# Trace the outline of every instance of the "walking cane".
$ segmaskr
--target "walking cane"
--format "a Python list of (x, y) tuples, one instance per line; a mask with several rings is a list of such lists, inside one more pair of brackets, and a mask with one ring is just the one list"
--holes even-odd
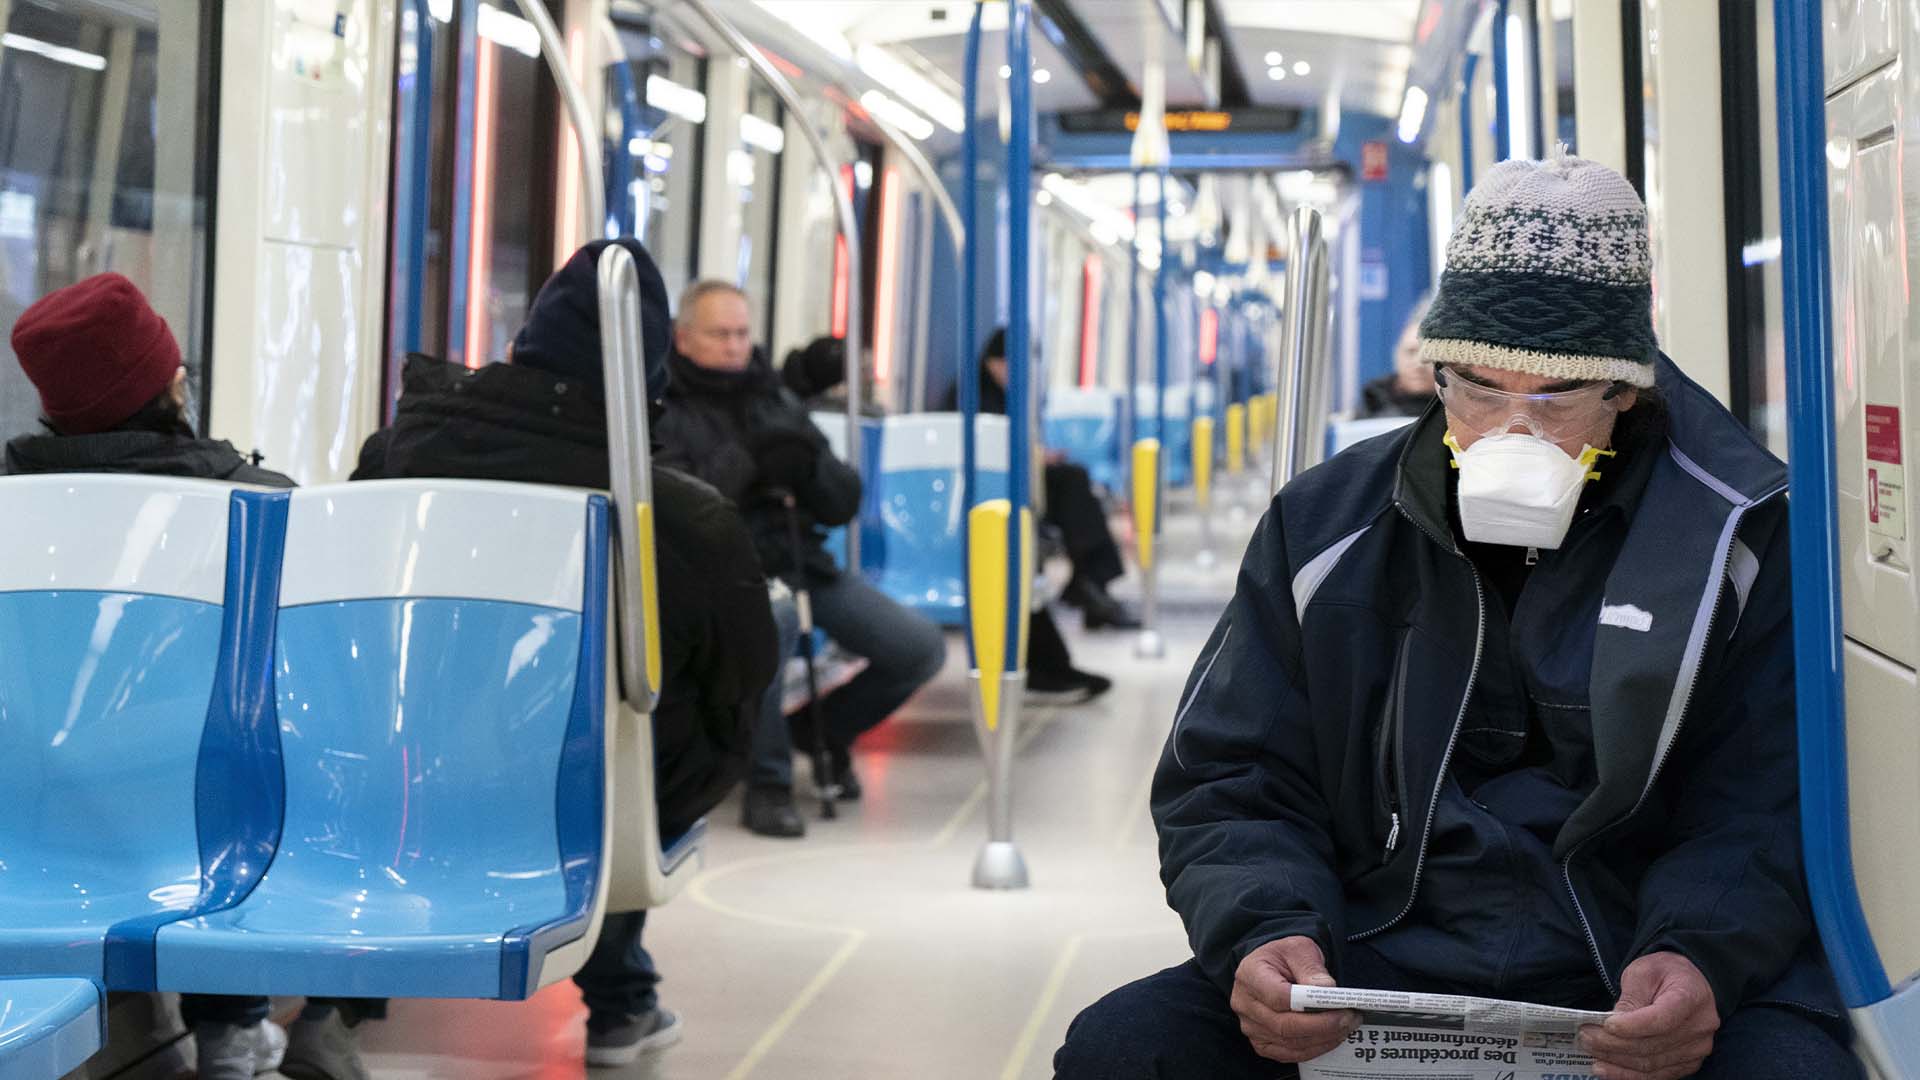
[(791, 492), (779, 489), (776, 493), (784, 507), (794, 563), (793, 591), (798, 615), (801, 654), (805, 665), (808, 696), (807, 707), (813, 739), (811, 751), (815, 789), (821, 801), (821, 817), (828, 820), (837, 818), (836, 799), (839, 787), (832, 779), (832, 764), (825, 737), (825, 722), (820, 703), (809, 589), (805, 585), (805, 552), (798, 520), (796, 499)]

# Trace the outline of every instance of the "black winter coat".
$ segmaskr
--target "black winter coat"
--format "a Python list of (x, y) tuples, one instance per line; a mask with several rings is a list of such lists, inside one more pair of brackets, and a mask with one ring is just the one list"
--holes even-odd
[(8, 442), (5, 452), (5, 472), (14, 475), (45, 473), (124, 473), (192, 477), (278, 488), (293, 488), (294, 482), (287, 476), (252, 465), (226, 441), (196, 438), (188, 434), (170, 434), (148, 431), (110, 431), (83, 435), (23, 435)]
[(850, 523), (859, 511), (862, 491), (859, 475), (838, 459), (800, 401), (782, 384), (758, 349), (748, 369), (738, 373), (713, 372), (700, 367), (676, 351), (669, 359), (670, 378), (666, 411), (654, 429), (661, 462), (705, 480), (743, 509), (763, 566), (771, 573), (791, 578), (797, 568), (787, 512), (777, 493), (786, 490), (794, 496), (801, 540), (800, 565), (812, 581), (831, 581), (840, 571), (824, 547), (825, 529)]
[[(658, 799), (663, 836), (671, 840), (717, 804), (744, 772), (752, 721), (776, 669), (777, 634), (760, 565), (738, 512), (709, 486), (681, 473), (655, 465), (653, 476), (664, 685), (654, 717)], [(474, 370), (418, 355), (409, 358), (396, 420), (364, 445), (353, 479), (437, 477), (540, 483), (603, 489), (610, 483), (604, 407), (599, 387), (566, 382), (542, 370), (501, 364)]]
[[(1587, 717), (1596, 779), (1550, 842), (1597, 980), (1612, 994), (1627, 963), (1651, 951), (1680, 952), (1709, 980), (1722, 1015), (1761, 999), (1837, 1015), (1839, 1002), (1817, 951), (1802, 876), (1784, 469), (1718, 404), (1663, 357), (1657, 370), (1671, 425), (1656, 445), (1635, 508), (1582, 515), (1559, 550), (1540, 553), (1515, 615), (1514, 649), (1533, 651), (1531, 695)], [(1451, 787), (1496, 595), (1451, 538), (1443, 463), (1427, 478), (1411, 467), (1419, 447), (1441, 438), (1437, 409), (1419, 424), (1362, 443), (1293, 481), (1274, 500), (1245, 555), (1235, 595), (1194, 667), (1152, 788), (1164, 883), (1204, 970), (1224, 989), (1247, 952), (1280, 937), (1306, 934), (1319, 942), (1338, 976), (1345, 947), (1400, 926), (1435, 879), (1428, 859), (1435, 807)], [(1585, 562), (1593, 551), (1618, 551), (1607, 567)], [(1482, 898), (1449, 896), (1454, 908)]]

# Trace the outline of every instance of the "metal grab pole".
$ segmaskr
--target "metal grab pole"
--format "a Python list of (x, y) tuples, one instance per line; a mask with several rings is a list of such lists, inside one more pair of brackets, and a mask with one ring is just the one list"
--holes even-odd
[(1299, 207), (1291, 220), (1291, 243), (1284, 288), (1286, 302), (1282, 314), (1282, 346), (1279, 360), (1278, 415), (1274, 424), (1270, 493), (1275, 494), (1300, 471), (1303, 427), (1315, 335), (1311, 320), (1321, 317), (1315, 313), (1315, 284), (1323, 272), (1316, 264), (1324, 262), (1326, 255), (1321, 212), (1311, 207)]
[[(977, 118), (981, 40), (984, 5), (976, 1), (966, 38), (963, 98), (966, 118), (962, 149), (963, 224), (956, 235), (961, 265), (961, 322), (955, 367), (962, 433), (961, 513), (970, 514), (976, 485), (976, 419), (978, 412), (979, 376), (975, 342), (977, 330), (977, 192), (978, 157)], [(962, 528), (962, 552), (967, 586), (964, 592), (967, 626), (972, 627), (971, 528)], [(966, 634), (970, 672), (977, 668), (977, 655), (972, 632)]]
[(1030, 269), (1032, 92), (1030, 35), (1031, 0), (1010, 0), (1007, 46), (1012, 119), (1007, 148), (1008, 231), (1009, 235), (1007, 360), (1008, 364), (1009, 510), (1005, 536), (1006, 566), (1002, 602), (1000, 686), (993, 705), (998, 715), (989, 715), (980, 684), (995, 674), (975, 669), (976, 723), (988, 766), (988, 839), (976, 857), (971, 881), (976, 888), (1015, 889), (1029, 886), (1028, 867), (1012, 836), (1012, 770), (1025, 682), (1024, 644), (1030, 567), (1029, 534), (1031, 355)]
[[(863, 274), (857, 223), (849, 193), (842, 187), (824, 139), (806, 113), (806, 100), (800, 97), (785, 76), (742, 33), (717, 12), (709, 0), (679, 0), (693, 10), (735, 52), (746, 58), (773, 90), (804, 133), (833, 194), (841, 238), (845, 245), (849, 285), (847, 292), (847, 336), (845, 340), (845, 370), (848, 465), (858, 477), (862, 473), (863, 449), (860, 427), (864, 326), (860, 284)], [(846, 530), (848, 572), (858, 573), (860, 565), (860, 531), (857, 521)]]
[[(1819, 935), (1858, 1037), (1880, 1076), (1914, 1076), (1913, 990), (1895, 990), (1865, 914), (1854, 867), (1846, 709), (1842, 575), (1846, 554), (1837, 511), (1839, 463), (1836, 449), (1831, 266), (1822, 17), (1820, 5), (1806, 2), (1775, 5), (1784, 318), (1788, 401), (1789, 520), (1802, 838), (1809, 898)], [(1846, 467), (1859, 468), (1857, 455)]]
[(543, 0), (517, 0), (519, 6), (539, 34), (542, 52), (569, 115), (581, 158), (582, 206), (586, 219), (583, 237), (587, 240), (602, 238), (606, 230), (604, 171), (601, 149), (601, 126), (595, 123), (587, 97), (570, 67), (565, 44)]
[[(1168, 367), (1169, 331), (1166, 304), (1168, 265), (1172, 252), (1166, 238), (1166, 215), (1170, 171), (1163, 162), (1156, 175), (1156, 210), (1158, 255), (1152, 289), (1154, 328), (1154, 441), (1157, 451), (1152, 457), (1155, 470), (1152, 487), (1153, 506), (1150, 518), (1155, 540), (1160, 535), (1165, 515), (1166, 460), (1170, 447), (1167, 437), (1166, 390)], [(1157, 556), (1143, 564), (1141, 627), (1136, 636), (1135, 656), (1142, 659), (1158, 659), (1165, 655), (1165, 640), (1158, 628), (1159, 600), (1158, 578), (1161, 559)], [(1188, 411), (1191, 422), (1193, 407), (1190, 386)]]
[(611, 244), (598, 258), (598, 296), (608, 428), (610, 476), (617, 538), (616, 597), (620, 683), (623, 697), (636, 712), (650, 713), (658, 699), (660, 671), (657, 598), (653, 542), (648, 401), (641, 340), (641, 310), (638, 272), (633, 255), (623, 245)]

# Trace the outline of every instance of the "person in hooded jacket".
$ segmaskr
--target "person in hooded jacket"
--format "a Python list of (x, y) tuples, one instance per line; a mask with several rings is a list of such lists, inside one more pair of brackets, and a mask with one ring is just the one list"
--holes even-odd
[[(657, 432), (662, 461), (701, 477), (743, 510), (766, 571), (809, 590), (815, 623), (846, 651), (866, 659), (866, 668), (820, 702), (833, 775), (827, 779), (843, 798), (856, 801), (863, 792), (851, 764), (851, 745), (859, 735), (879, 724), (944, 667), (946, 642), (939, 626), (893, 601), (854, 572), (842, 572), (825, 548), (825, 529), (852, 522), (860, 508), (860, 477), (838, 459), (798, 398), (781, 384), (764, 353), (752, 344), (751, 314), (744, 292), (727, 283), (701, 280), (683, 293), (675, 324), (667, 409)], [(792, 746), (812, 746), (814, 734), (802, 718), (787, 732), (776, 705), (767, 708), (756, 740), (747, 798), (766, 807), (792, 803)]]
[[(409, 358), (394, 423), (367, 441), (352, 479), (448, 477), (606, 488), (610, 482), (597, 278), (598, 257), (613, 242), (632, 252), (640, 273), (646, 380), (656, 437), (666, 370), (668, 316), (664, 286), (653, 260), (636, 240), (587, 243), (543, 284), (508, 352), (508, 362), (472, 369), (417, 355)], [(776, 633), (764, 573), (739, 512), (708, 485), (656, 459), (652, 473), (663, 663), (661, 697), (653, 715), (661, 836), (667, 842), (680, 836), (724, 798), (743, 773), (753, 715), (776, 670)], [(644, 911), (608, 914), (594, 952), (575, 978), (589, 1007), (587, 1061), (594, 1066), (620, 1065), (672, 1044), (681, 1034), (680, 1018), (658, 1004), (658, 974), (641, 941)]]
[(1356, 1013), (1291, 1013), (1295, 984), (1468, 994), (1608, 1012), (1577, 1036), (1606, 1080), (1857, 1078), (1839, 997), (1812, 930), (1801, 857), (1785, 469), (1730, 413), (1659, 352), (1653, 329), (1646, 210), (1627, 180), (1595, 163), (1563, 156), (1497, 165), (1468, 196), (1421, 339), (1441, 400), (1412, 425), (1361, 443), (1290, 482), (1275, 498), (1246, 553), (1234, 598), (1196, 661), (1150, 795), (1168, 900), (1186, 924), (1194, 959), (1113, 992), (1076, 1018), (1054, 1060), (1060, 1078), (1288, 1077), (1356, 1030)]
[[(199, 437), (187, 419), (187, 375), (175, 337), (135, 284), (118, 273), (102, 273), (46, 295), (20, 315), (11, 334), (12, 351), (41, 398), (44, 433), (18, 436), (5, 446), (5, 472), (10, 475), (54, 473), (125, 473), (187, 477), (276, 488), (293, 488), (293, 480), (250, 462), (228, 442)], [(181, 997), (182, 1017), (193, 1033), (201, 1080), (243, 1080), (278, 1067), (301, 1079), (300, 1063), (325, 1053), (338, 1034), (326, 1023), (296, 1022), (290, 1037), (269, 1019), (270, 1001), (267, 997), (187, 994)], [(309, 1000), (309, 1011), (377, 1014), (377, 1006), (354, 999)]]

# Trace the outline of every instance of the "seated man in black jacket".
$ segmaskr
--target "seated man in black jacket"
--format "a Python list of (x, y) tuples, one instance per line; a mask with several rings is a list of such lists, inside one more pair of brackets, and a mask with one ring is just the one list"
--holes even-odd
[[(828, 751), (842, 798), (857, 799), (862, 791), (850, 765), (850, 746), (856, 737), (882, 721), (944, 666), (945, 639), (938, 625), (896, 604), (853, 572), (842, 573), (824, 548), (824, 529), (854, 521), (861, 501), (859, 476), (837, 459), (797, 397), (782, 387), (765, 356), (752, 346), (750, 312), (744, 294), (732, 285), (710, 281), (693, 284), (683, 296), (676, 323), (667, 410), (657, 431), (662, 460), (703, 478), (743, 509), (765, 569), (810, 590), (814, 621), (843, 648), (869, 661), (864, 671), (822, 701)], [(762, 738), (750, 778), (749, 799), (791, 801), (791, 752), (780, 740)], [(791, 529), (797, 523), (802, 550), (795, 553)], [(802, 731), (803, 745), (811, 744), (811, 732)], [(767, 712), (779, 723), (777, 708)]]
[(1801, 860), (1786, 470), (1736, 418), (1657, 349), (1645, 209), (1628, 181), (1600, 164), (1559, 156), (1497, 165), (1467, 198), (1421, 338), (1443, 405), (1397, 433), (1365, 441), (1294, 479), (1275, 497), (1246, 554), (1235, 595), (1194, 668), (1151, 788), (1163, 883), (1188, 932), (1194, 959), (1113, 992), (1075, 1020), (1054, 1062), (1060, 1079), (1281, 1078), (1341, 1045), (1361, 1020), (1355, 1012), (1293, 1013), (1294, 986), (1335, 986), (1509, 998), (1607, 1013), (1577, 1035), (1602, 1080), (1837, 1080), (1858, 1076), (1837, 991), (1814, 938)]
[[(353, 479), (432, 477), (484, 479), (606, 488), (610, 480), (597, 293), (597, 260), (610, 241), (596, 241), (583, 247), (543, 286), (509, 352), (509, 363), (472, 370), (421, 356), (410, 357), (395, 422), (366, 443)], [(721, 801), (743, 772), (753, 713), (775, 672), (775, 632), (763, 572), (740, 513), (713, 489), (683, 473), (655, 464), (653, 475), (664, 685), (653, 717), (661, 834), (672, 840)], [(608, 913), (595, 952), (575, 978), (589, 1007), (587, 1060), (590, 1065), (618, 1065), (679, 1040), (679, 1017), (658, 1006), (654, 965), (641, 943), (644, 912)], [(658, 270), (638, 241), (625, 240), (640, 269), (648, 388), (657, 424), (667, 348), (666, 296)]]

